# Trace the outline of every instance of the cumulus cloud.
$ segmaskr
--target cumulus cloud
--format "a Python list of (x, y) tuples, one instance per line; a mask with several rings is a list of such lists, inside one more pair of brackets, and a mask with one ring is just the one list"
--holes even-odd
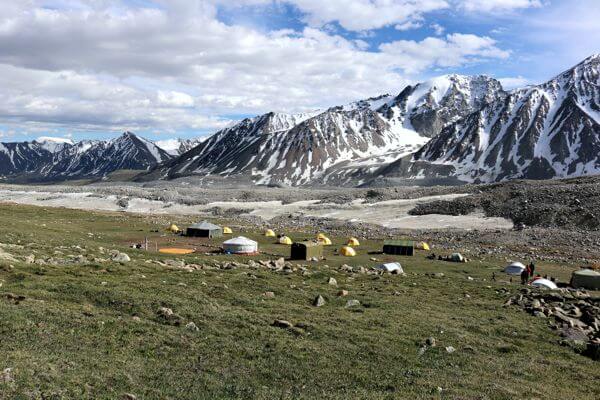
[(313, 26), (321, 26), (329, 22), (337, 21), (345, 29), (357, 31), (373, 29), (391, 25), (395, 25), (401, 28), (420, 26), (419, 22), (423, 14), (433, 11), (448, 8), (448, 2), (443, 0), (326, 0), (287, 0), (306, 14), (306, 21)]
[(538, 0), (459, 0), (459, 6), (471, 12), (504, 12), (535, 7), (542, 7), (542, 1)]
[[(126, 2), (83, 0), (26, 0), (0, 9), (0, 111), (0, 122), (33, 129), (58, 126), (76, 129), (117, 130), (213, 130), (230, 123), (229, 115), (254, 114), (269, 111), (299, 111), (328, 106), (401, 88), (416, 77), (411, 75), (432, 67), (453, 67), (483, 59), (503, 59), (509, 54), (488, 37), (456, 34), (416, 41), (397, 41), (384, 44), (370, 52), (369, 43), (344, 37), (319, 28), (320, 24), (336, 21), (348, 29), (367, 29), (419, 20), (424, 12), (446, 6), (445, 0), (395, 1), (384, 0), (328, 1), (290, 0), (311, 24), (298, 30), (259, 31), (245, 26), (224, 23), (217, 18), (221, 0), (157, 0), (154, 7), (132, 7)], [(235, 0), (226, 7), (270, 5), (272, 0)]]
[(401, 40), (383, 44), (379, 47), (383, 53), (392, 56), (401, 61), (402, 68), (408, 73), (417, 73), (431, 66), (448, 67), (453, 67), (478, 60), (482, 58), (489, 58), (506, 59), (510, 53), (497, 47), (496, 41), (488, 37), (482, 37), (470, 34), (449, 34), (444, 38), (430, 37), (420, 41)]

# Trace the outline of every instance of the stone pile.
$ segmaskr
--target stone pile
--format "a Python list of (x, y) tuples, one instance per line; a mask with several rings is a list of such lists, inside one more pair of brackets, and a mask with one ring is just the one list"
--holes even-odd
[(596, 360), (600, 360), (600, 296), (593, 296), (584, 291), (576, 290), (550, 291), (541, 291), (524, 288), (520, 293), (509, 298), (504, 306), (516, 305), (522, 308), (535, 317), (548, 319), (550, 327), (557, 331), (562, 338), (561, 343), (581, 350), (586, 355)]

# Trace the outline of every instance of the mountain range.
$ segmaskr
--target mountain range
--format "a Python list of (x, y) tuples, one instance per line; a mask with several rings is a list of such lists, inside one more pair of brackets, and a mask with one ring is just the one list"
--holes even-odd
[(415, 178), (454, 177), (464, 182), (492, 182), (516, 179), (545, 179), (600, 174), (600, 55), (595, 55), (543, 84), (514, 90), (504, 97), (489, 103), (475, 112), (445, 127), (438, 136), (434, 138), (412, 156), (403, 158), (379, 170), (378, 175)]
[(84, 141), (77, 143), (42, 141), (0, 144), (0, 177), (14, 181), (57, 181), (73, 179), (98, 179), (122, 169), (142, 171), (137, 180), (171, 179), (190, 176), (223, 178), (258, 184), (311, 185), (358, 185), (384, 180), (402, 179), (411, 182), (452, 179), (458, 182), (491, 182), (522, 178), (539, 179), (600, 174), (600, 55), (595, 55), (545, 83), (506, 92), (497, 80), (486, 76), (447, 75), (406, 87), (396, 95), (384, 95), (324, 110), (301, 114), (270, 113), (247, 119), (217, 132), (205, 140), (173, 140), (154, 143), (128, 132), (111, 141)]
[(126, 132), (115, 139), (104, 141), (82, 141), (74, 144), (67, 142), (58, 142), (54, 140), (42, 140), (29, 142), (7, 143), (0, 143), (0, 176), (6, 180), (16, 182), (45, 182), (62, 181), (78, 179), (100, 179), (117, 170), (146, 170), (159, 163), (165, 162), (174, 157), (153, 143), (130, 132)]

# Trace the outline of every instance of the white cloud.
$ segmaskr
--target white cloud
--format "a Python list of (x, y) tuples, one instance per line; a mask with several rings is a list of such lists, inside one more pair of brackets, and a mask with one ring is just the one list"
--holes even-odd
[(430, 25), (430, 28), (433, 29), (434, 33), (439, 36), (443, 34), (445, 32), (445, 28), (439, 24), (438, 23), (434, 23)]
[[(483, 59), (503, 59), (509, 54), (488, 37), (455, 34), (440, 38), (427, 38), (421, 41), (398, 41), (382, 45), (377, 51), (368, 51), (368, 43), (361, 40), (351, 40), (315, 27), (307, 27), (299, 31), (287, 29), (271, 32), (261, 32), (247, 27), (219, 22), (215, 6), (222, 0), (160, 0), (162, 8), (130, 8), (124, 2), (83, 0), (56, 2), (30, 0), (0, 9), (0, 123), (35, 129), (63, 127), (78, 130), (159, 130), (164, 131), (217, 129), (231, 122), (227, 115), (254, 114), (269, 111), (297, 111), (329, 106), (402, 88), (416, 77), (411, 75), (432, 67), (453, 67)], [(444, 6), (444, 1), (325, 1), (293, 0), (314, 24), (338, 21), (349, 29), (361, 29), (418, 20), (426, 10)], [(228, 6), (271, 4), (268, 0), (237, 0)], [(54, 5), (50, 8), (41, 8), (41, 4)]]
[(353, 31), (358, 31), (374, 29), (392, 25), (396, 25), (400, 27), (418, 26), (423, 14), (433, 11), (448, 8), (448, 2), (443, 0), (322, 0), (284, 0), (293, 4), (306, 14), (306, 21), (313, 26), (321, 26), (329, 22), (337, 21), (344, 28)]
[(539, 0), (459, 0), (458, 5), (466, 10), (470, 12), (481, 13), (504, 12), (535, 7), (542, 7), (542, 2)]
[(528, 79), (521, 76), (517, 76), (519, 77), (510, 77), (498, 78), (498, 79), (501, 83), (504, 89), (511, 90), (509, 89), (521, 88), (525, 86), (530, 85), (532, 82)]
[(386, 54), (392, 56), (401, 61), (402, 68), (408, 73), (417, 73), (431, 66), (448, 67), (454, 67), (484, 58), (501, 59), (506, 59), (510, 53), (497, 47), (495, 40), (488, 37), (482, 37), (470, 34), (449, 34), (444, 39), (429, 37), (419, 42), (403, 40), (384, 44), (379, 47)]
[(185, 93), (174, 91), (167, 91), (159, 90), (157, 95), (159, 103), (164, 106), (169, 107), (193, 107), (195, 103), (193, 98), (189, 95)]
[(54, 143), (62, 143), (73, 144), (73, 142), (70, 138), (60, 137), (41, 136), (35, 139), (39, 143), (49, 142)]

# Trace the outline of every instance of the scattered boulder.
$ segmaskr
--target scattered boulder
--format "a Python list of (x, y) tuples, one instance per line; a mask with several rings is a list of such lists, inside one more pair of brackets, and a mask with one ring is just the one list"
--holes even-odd
[(275, 298), (275, 293), (271, 291), (268, 291), (263, 294), (263, 296), (266, 298)]
[(174, 313), (172, 309), (164, 307), (162, 307), (158, 309), (157, 313), (159, 318), (166, 322), (166, 323), (178, 326), (182, 323), (182, 317)]
[(313, 300), (313, 306), (318, 307), (324, 306), (326, 303), (326, 302), (323, 296), (319, 295)]
[(293, 326), (289, 321), (277, 319), (270, 325), (280, 328), (285, 329), (289, 329), (293, 327)]
[(12, 368), (5, 368), (0, 375), (0, 382), (6, 384), (14, 382), (14, 379), (13, 372)]
[(190, 322), (186, 324), (185, 328), (190, 331), (194, 332), (198, 332), (200, 330), (197, 325), (193, 322)]
[(348, 300), (345, 307), (348, 308), (356, 307), (361, 305), (360, 301), (355, 299), (350, 299), (352, 300)]
[(348, 295), (350, 293), (346, 290), (340, 290), (337, 295), (340, 297), (344, 297)]
[(332, 286), (337, 286), (337, 280), (335, 278), (331, 277), (330, 277), (328, 281), (328, 284)]
[(113, 252), (111, 255), (111, 259), (113, 262), (122, 263), (127, 263), (131, 261), (130, 257), (125, 253), (119, 252)]
[(552, 292), (545, 293), (544, 291), (527, 288), (522, 288), (521, 293), (511, 296), (504, 304), (505, 306), (516, 305), (537, 318), (547, 319), (549, 324), (562, 338), (560, 342), (573, 348), (577, 351), (594, 358), (594, 345), (600, 336), (600, 297), (593, 297), (582, 291), (564, 290), (560, 293)]
[(285, 259), (282, 257), (278, 259), (274, 262), (275, 268), (278, 268), (276, 269), (280, 270), (284, 268), (286, 263), (285, 264)]

